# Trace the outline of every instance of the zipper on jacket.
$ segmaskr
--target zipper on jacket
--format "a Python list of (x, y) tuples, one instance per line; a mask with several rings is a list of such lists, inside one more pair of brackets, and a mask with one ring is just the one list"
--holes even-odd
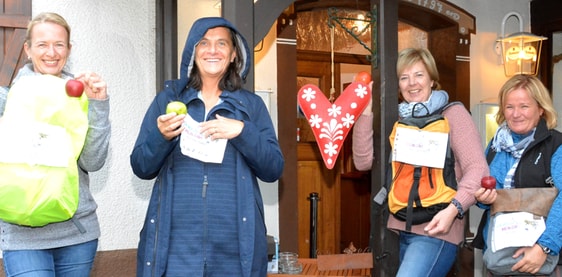
[(204, 276), (206, 276), (207, 264), (207, 259), (208, 225), (208, 216), (206, 195), (208, 184), (208, 169), (207, 164), (203, 164), (203, 185), (202, 189), (203, 207), (203, 235), (202, 250), (203, 258)]
[[(208, 185), (208, 169), (206, 164), (204, 164), (203, 175), (202, 192), (202, 198), (205, 199)], [(207, 112), (205, 107), (205, 112), (204, 121), (205, 123), (208, 119), (208, 118), (212, 113), (216, 106), (214, 106)], [(203, 100), (201, 99), (200, 99), (203, 104), (204, 104)]]
[(203, 182), (202, 187), (202, 198), (206, 198), (206, 193), (208, 185), (207, 173), (206, 175), (205, 173)]

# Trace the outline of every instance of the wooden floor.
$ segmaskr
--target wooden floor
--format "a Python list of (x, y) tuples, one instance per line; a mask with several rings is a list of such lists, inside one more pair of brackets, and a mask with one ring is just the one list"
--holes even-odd
[(299, 259), (299, 262), (303, 264), (303, 269), (302, 273), (298, 275), (291, 274), (269, 274), (268, 277), (283, 277), (306, 276), (316, 276), (331, 277), (350, 276), (354, 276), (371, 277), (371, 268), (359, 269), (340, 269), (320, 271), (317, 267), (317, 259)]

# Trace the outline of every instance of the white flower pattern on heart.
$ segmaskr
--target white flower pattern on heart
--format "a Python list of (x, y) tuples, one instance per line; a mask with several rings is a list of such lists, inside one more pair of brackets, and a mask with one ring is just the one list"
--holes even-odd
[(334, 103), (330, 103), (324, 94), (318, 87), (309, 84), (301, 87), (298, 98), (301, 109), (307, 118), (310, 125), (315, 136), (326, 166), (330, 169), (333, 167), (346, 137), (358, 117), (370, 100), (370, 91), (368, 87), (361, 83), (354, 82), (346, 88)]

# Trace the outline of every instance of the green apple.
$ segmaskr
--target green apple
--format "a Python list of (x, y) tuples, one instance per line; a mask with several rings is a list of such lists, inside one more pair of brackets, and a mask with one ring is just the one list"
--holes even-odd
[(186, 105), (182, 102), (178, 101), (173, 101), (169, 103), (168, 104), (166, 108), (166, 114), (174, 112), (178, 115), (183, 114), (187, 114), (187, 109)]

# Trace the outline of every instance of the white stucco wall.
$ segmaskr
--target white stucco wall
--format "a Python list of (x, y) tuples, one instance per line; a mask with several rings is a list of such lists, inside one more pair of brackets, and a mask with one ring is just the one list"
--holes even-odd
[[(511, 11), (515, 11), (521, 14), (524, 27), (524, 31), (530, 31), (530, 0), (505, 0), (483, 1), (461, 0), (451, 0), (450, 2), (462, 8), (476, 17), (476, 34), (472, 36), (472, 41), (470, 47), (470, 65), (471, 107), (483, 100), (491, 98), (495, 100), (500, 89), (504, 82), (508, 79), (504, 74), (503, 66), (501, 63), (501, 58), (495, 53), (495, 42), (501, 35), (501, 28), (503, 17)], [(514, 17), (510, 17), (505, 26), (505, 33), (508, 35), (519, 31), (519, 23)]]
[[(100, 240), (100, 250), (107, 250), (136, 248), (152, 185), (152, 181), (140, 181), (130, 170), (129, 157), (144, 113), (158, 89), (155, 85), (155, 42), (154, 23), (155, 17), (154, 0), (142, 1), (114, 0), (59, 0), (55, 1), (33, 0), (33, 15), (45, 11), (57, 12), (67, 19), (72, 28), (71, 40), (73, 47), (69, 64), (72, 72), (90, 70), (98, 72), (107, 81), (111, 100), (111, 119), (113, 127), (109, 157), (106, 166), (100, 171), (92, 174), (92, 190), (99, 206), (98, 212), (102, 228), (102, 236)], [(494, 50), (494, 42), (501, 31), (501, 21), (506, 13), (514, 10), (522, 14), (526, 31), (529, 25), (529, 0), (502, 0), (488, 1), (452, 0), (451, 2), (476, 16), (477, 33), (472, 36), (471, 53), (471, 106), (486, 98), (494, 97), (506, 78)], [(270, 104), (273, 120), (277, 123), (277, 80), (275, 32), (274, 27), (263, 43), (262, 51), (256, 52), (255, 83), (257, 89), (271, 91)], [(188, 12), (182, 17), (186, 23), (179, 23), (178, 48), (182, 49), (191, 23), (200, 16), (220, 16), (220, 11), (213, 8), (216, 0), (180, 0), (180, 9)], [(270, 234), (278, 236), (278, 184), (261, 184), (265, 204), (266, 222)], [(518, 31), (517, 23), (510, 23), (506, 28), (506, 34)]]

